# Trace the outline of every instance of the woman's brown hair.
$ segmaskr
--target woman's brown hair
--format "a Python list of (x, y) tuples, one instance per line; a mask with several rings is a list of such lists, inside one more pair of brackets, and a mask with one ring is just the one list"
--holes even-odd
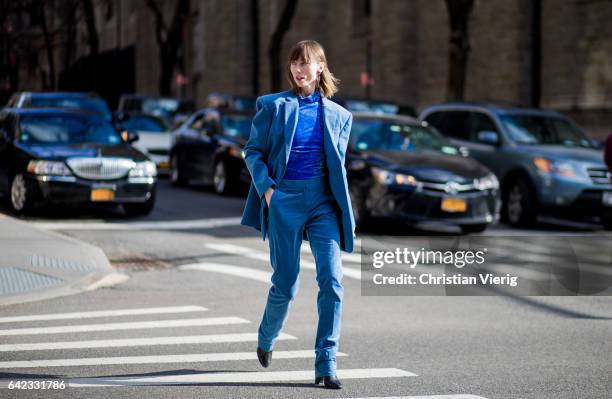
[(315, 62), (324, 62), (324, 68), (319, 77), (318, 87), (323, 97), (330, 97), (338, 91), (338, 84), (340, 80), (335, 77), (329, 70), (327, 61), (323, 47), (317, 42), (313, 40), (304, 40), (295, 44), (291, 50), (286, 67), (286, 76), (294, 92), (299, 93), (299, 88), (293, 78), (290, 67), (292, 62), (296, 61)]

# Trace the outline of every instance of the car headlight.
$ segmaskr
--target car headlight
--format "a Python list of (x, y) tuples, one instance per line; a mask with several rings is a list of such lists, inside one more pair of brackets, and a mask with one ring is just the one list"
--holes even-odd
[(499, 182), (497, 178), (494, 174), (490, 174), (486, 176), (479, 179), (475, 179), (475, 185), (477, 189), (482, 191), (491, 189), (496, 190), (499, 188)]
[(70, 176), (73, 174), (64, 162), (52, 161), (35, 161), (33, 160), (28, 163), (27, 169), (28, 173), (39, 175), (51, 175), (66, 176)]
[(545, 158), (534, 158), (533, 162), (539, 171), (548, 174), (555, 174), (560, 176), (571, 177), (576, 177), (576, 171), (571, 163), (567, 162), (558, 162), (549, 160)]
[(150, 161), (145, 161), (143, 162), (136, 162), (134, 168), (131, 169), (129, 173), (129, 177), (152, 177), (157, 175), (157, 169), (155, 163)]
[(419, 183), (413, 176), (404, 174), (396, 173), (386, 170), (375, 167), (372, 167), (372, 173), (375, 179), (378, 183), (387, 185), (391, 184), (406, 185), (415, 186)]

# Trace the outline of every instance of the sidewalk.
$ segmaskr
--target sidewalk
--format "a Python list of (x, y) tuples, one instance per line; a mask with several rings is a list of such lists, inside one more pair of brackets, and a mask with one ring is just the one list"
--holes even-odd
[(19, 220), (0, 214), (0, 306), (46, 299), (68, 295), (125, 282), (129, 277), (113, 268), (101, 249), (73, 238), (64, 236), (58, 233), (36, 229)]

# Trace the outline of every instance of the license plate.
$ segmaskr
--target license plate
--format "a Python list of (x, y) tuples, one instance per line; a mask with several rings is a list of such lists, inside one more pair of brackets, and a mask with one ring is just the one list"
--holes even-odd
[(91, 194), (91, 201), (110, 201), (114, 200), (115, 196), (115, 192), (111, 189), (92, 189)]
[(612, 192), (604, 192), (602, 198), (602, 202), (604, 206), (612, 206)]
[(161, 161), (163, 162), (160, 162), (159, 167), (161, 169), (169, 169), (170, 167), (170, 166), (169, 162), (165, 161)]
[(465, 212), (467, 209), (467, 203), (464, 199), (458, 198), (444, 198), (441, 203), (441, 208), (443, 211), (455, 213), (456, 212)]

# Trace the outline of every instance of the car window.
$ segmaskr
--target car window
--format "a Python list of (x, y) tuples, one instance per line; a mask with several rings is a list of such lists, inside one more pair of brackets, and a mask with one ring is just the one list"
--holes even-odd
[(446, 139), (433, 129), (427, 127), (402, 123), (398, 123), (375, 120), (358, 120), (353, 122), (350, 138), (350, 142), (351, 148), (361, 151), (370, 150), (401, 151), (412, 151), (416, 152), (429, 151), (440, 152), (448, 154), (457, 154), (458, 150), (453, 146)]
[(482, 131), (490, 131), (499, 132), (494, 122), (491, 117), (485, 114), (477, 112), (471, 113), (472, 117), (472, 137), (476, 138), (478, 133)]
[(112, 119), (112, 114), (108, 106), (104, 100), (100, 98), (90, 97), (84, 97), (80, 98), (74, 97), (32, 97), (31, 102), (32, 107), (58, 107), (65, 108), (82, 109), (94, 112), (102, 116), (109, 121)]
[(223, 130), (223, 135), (230, 137), (241, 137), (245, 139), (248, 139), (250, 135), (250, 130), (252, 122), (252, 116), (246, 115), (221, 115), (221, 123)]
[(48, 145), (67, 144), (94, 143), (107, 144), (114, 145), (122, 143), (120, 134), (113, 128), (111, 124), (99, 118), (93, 118), (71, 115), (22, 115), (19, 122), (19, 131), (20, 129), (19, 141), (25, 144)]
[(572, 147), (584, 147), (591, 148), (593, 145), (582, 131), (574, 124), (570, 120), (562, 118), (536, 115), (503, 115), (500, 119), (508, 132), (511, 139), (516, 142), (522, 144), (535, 144), (562, 145)]
[(438, 114), (431, 118), (427, 117), (426, 120), (443, 134), (450, 137), (462, 140), (471, 140), (470, 121), (470, 113), (466, 111), (444, 111), (436, 113)]
[(142, 115), (130, 115), (126, 121), (121, 122), (122, 129), (130, 131), (138, 131), (154, 133), (163, 133), (168, 132), (168, 128), (162, 121), (150, 116)]

